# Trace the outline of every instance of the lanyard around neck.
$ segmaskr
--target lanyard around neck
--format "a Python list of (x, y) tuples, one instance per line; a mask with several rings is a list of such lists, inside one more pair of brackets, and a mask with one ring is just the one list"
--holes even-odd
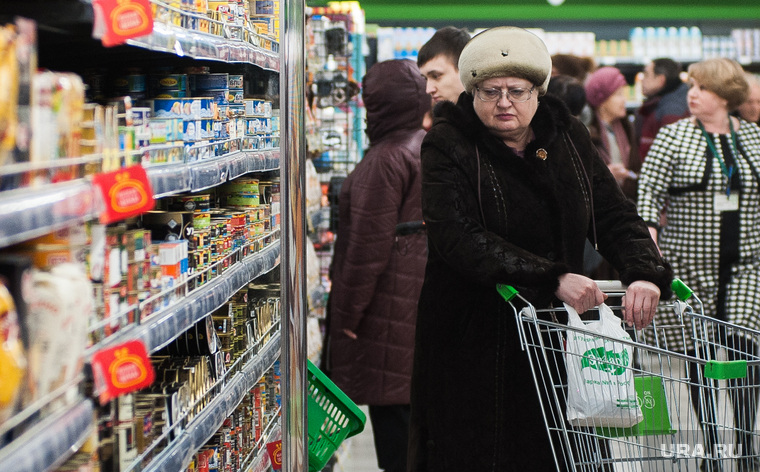
[[(712, 138), (705, 129), (701, 121), (697, 119), (697, 123), (704, 137), (711, 152), (718, 160), (720, 164), (722, 173), (729, 179), (729, 187), (730, 185), (730, 180), (734, 172), (734, 165), (728, 166), (720, 153), (719, 154)], [(733, 128), (733, 124), (729, 115), (729, 123), (731, 152), (735, 161), (738, 154), (736, 142), (736, 134)]]

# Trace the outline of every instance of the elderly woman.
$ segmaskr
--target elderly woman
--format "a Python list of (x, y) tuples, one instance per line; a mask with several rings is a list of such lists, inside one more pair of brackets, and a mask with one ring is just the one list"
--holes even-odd
[(459, 70), (465, 90), (456, 104), (447, 101), (435, 107), (435, 121), (422, 144), (423, 212), (428, 234), (428, 259), (418, 314), (413, 377), (409, 470), (434, 472), (489, 471), (547, 471), (567, 467), (553, 457), (527, 356), (521, 350), (514, 319), (494, 288), (497, 283), (512, 284), (539, 308), (565, 301), (581, 313), (603, 302), (604, 296), (593, 281), (581, 275), (585, 240), (589, 236), (618, 270), (622, 281), (629, 284), (625, 300), (625, 319), (640, 328), (651, 322), (661, 292), (667, 294), (671, 276), (636, 209), (624, 195), (596, 151), (585, 128), (558, 99), (544, 95), (551, 74), (551, 60), (545, 45), (537, 36), (521, 28), (501, 27), (484, 31), (471, 40), (460, 55)]
[(590, 75), (585, 85), (586, 98), (593, 111), (593, 116), (588, 126), (590, 135), (600, 155), (605, 162), (625, 194), (630, 198), (636, 199), (636, 173), (641, 166), (637, 148), (632, 145), (633, 130), (627, 118), (626, 101), (626, 91), (627, 83), (622, 73), (616, 67), (602, 67)]
[[(703, 302), (705, 314), (753, 329), (760, 329), (760, 209), (760, 183), (757, 172), (760, 167), (760, 127), (730, 115), (748, 96), (748, 85), (741, 66), (732, 59), (708, 59), (688, 66), (690, 88), (687, 97), (691, 117), (661, 128), (644, 161), (639, 184), (639, 212), (649, 225), (652, 236), (678, 275), (696, 292)], [(738, 430), (753, 432), (756, 412), (757, 392), (744, 389), (746, 399), (734, 394), (736, 425)], [(724, 341), (739, 351), (757, 353), (757, 346), (750, 340), (728, 334)], [(752, 446), (752, 436), (738, 437), (746, 455)], [(699, 405), (700, 392), (696, 388), (691, 395), (698, 413), (706, 410)], [(750, 372), (750, 384), (758, 385), (758, 375), (754, 367)], [(666, 226), (659, 228), (660, 212), (665, 210)], [(695, 383), (698, 377), (695, 367), (690, 374)], [(755, 458), (753, 465), (760, 471), (760, 464)]]
[(446, 102), (436, 106), (434, 124), (422, 143), (422, 208), (428, 234), (428, 262), (419, 306), (413, 375), (409, 470), (436, 472), (553, 470), (567, 465), (555, 462), (545, 427), (527, 356), (521, 350), (514, 319), (494, 289), (497, 283), (511, 284), (538, 307), (565, 302), (581, 313), (603, 302), (604, 296), (593, 281), (581, 275), (584, 243), (588, 236), (615, 267), (628, 287), (625, 299), (625, 320), (639, 328), (651, 323), (660, 294), (668, 294), (671, 275), (632, 202), (625, 197), (593, 145), (584, 125), (571, 116), (560, 100), (544, 95), (551, 73), (551, 59), (544, 43), (535, 35), (521, 28), (499, 27), (478, 34), (465, 47), (458, 63), (464, 90), (457, 104)]

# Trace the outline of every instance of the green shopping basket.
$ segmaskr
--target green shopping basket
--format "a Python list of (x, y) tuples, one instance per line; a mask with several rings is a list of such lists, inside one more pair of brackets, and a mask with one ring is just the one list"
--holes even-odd
[(355, 435), (363, 431), (366, 420), (366, 416), (349, 397), (344, 394), (332, 381), (311, 362), (307, 359), (308, 373), (308, 408), (307, 412), (308, 422), (309, 450), (309, 472), (316, 472), (322, 470), (344, 439)]

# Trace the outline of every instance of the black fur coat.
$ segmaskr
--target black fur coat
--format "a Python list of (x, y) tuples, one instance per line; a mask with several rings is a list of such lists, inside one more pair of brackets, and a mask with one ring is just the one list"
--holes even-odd
[[(410, 470), (431, 472), (556, 470), (526, 354), (520, 350), (514, 313), (495, 291), (496, 283), (511, 284), (538, 307), (553, 303), (559, 275), (569, 272), (581, 273), (585, 238), (598, 241), (599, 249), (619, 272), (624, 284), (644, 279), (656, 283), (667, 298), (672, 274), (660, 256), (633, 204), (623, 194), (596, 151), (583, 124), (571, 116), (561, 101), (543, 96), (531, 124), (535, 138), (526, 148), (524, 159), (514, 154), (500, 139), (490, 134), (474, 113), (471, 94), (463, 93), (456, 105), (447, 101), (436, 108), (434, 124), (422, 144), (423, 214), (427, 226), (429, 255), (418, 313), (412, 393)], [(570, 139), (577, 151), (575, 159)]]

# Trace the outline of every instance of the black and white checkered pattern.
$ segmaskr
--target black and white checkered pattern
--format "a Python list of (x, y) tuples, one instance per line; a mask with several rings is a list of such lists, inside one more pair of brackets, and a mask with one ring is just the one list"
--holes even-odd
[[(699, 128), (688, 117), (661, 129), (647, 155), (640, 175), (638, 202), (640, 215), (650, 224), (658, 224), (660, 211), (666, 207), (667, 222), (659, 236), (659, 245), (665, 257), (672, 266), (676, 277), (681, 278), (703, 301), (706, 315), (715, 316), (718, 280), (720, 213), (714, 209), (715, 194), (725, 191), (726, 179), (720, 169), (720, 162), (709, 153), (707, 143)], [(733, 267), (731, 282), (728, 287), (726, 306), (727, 320), (745, 327), (756, 329), (760, 328), (760, 184), (760, 127), (742, 120), (737, 133), (740, 156), (736, 156), (737, 168), (741, 179), (740, 210), (740, 262)], [(718, 152), (722, 152), (718, 134), (712, 136)], [(709, 176), (706, 188), (702, 184), (707, 169)]]

